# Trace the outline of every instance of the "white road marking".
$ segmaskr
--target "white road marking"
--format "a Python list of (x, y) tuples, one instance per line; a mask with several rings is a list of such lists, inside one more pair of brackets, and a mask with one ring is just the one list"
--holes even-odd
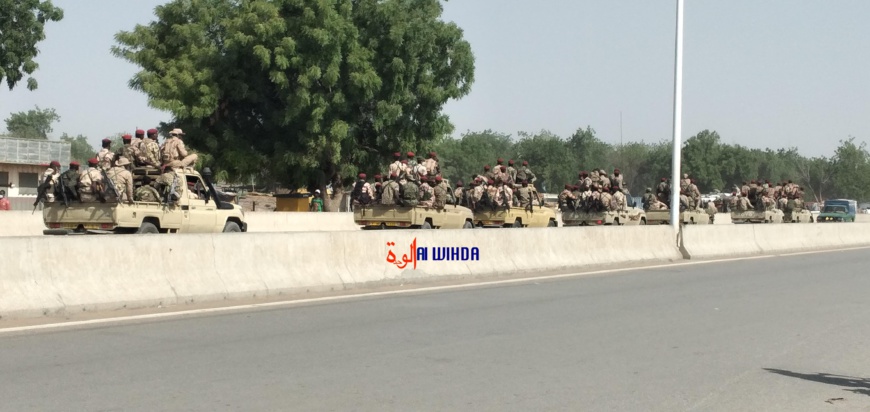
[(162, 313), (65, 322), (26, 326), (5, 328), (0, 329), (0, 335), (18, 332), (24, 332), (51, 329), (72, 328), (83, 326), (177, 317), (238, 311), (261, 308), (301, 305), (313, 303), (337, 301), (383, 296), (397, 295), (469, 288), (480, 286), (487, 286), (500, 285), (579, 277), (600, 274), (613, 273), (649, 269), (663, 269), (676, 267), (768, 258), (868, 249), (870, 246), (785, 253), (768, 255), (750, 256), (705, 260), (632, 267), (628, 268), (613, 268), (594, 271), (501, 280), (485, 281), (453, 285), (436, 286), (346, 295), (260, 303)]

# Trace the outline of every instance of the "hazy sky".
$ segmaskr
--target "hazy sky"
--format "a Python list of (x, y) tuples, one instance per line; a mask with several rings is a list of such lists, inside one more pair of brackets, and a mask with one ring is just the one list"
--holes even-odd
[[(621, 111), (623, 141), (659, 141), (672, 138), (675, 0), (464, 0), (444, 2), (444, 19), (462, 26), (476, 56), (476, 80), (469, 95), (445, 107), (459, 133), (489, 129), (512, 134), (546, 129), (566, 137), (579, 127), (592, 126), (605, 141), (619, 143)], [(717, 130), (725, 142), (761, 148), (797, 146), (804, 155), (831, 155), (839, 140), (854, 136), (861, 142), (870, 137), (870, 29), (866, 24), (870, 0), (687, 0), (685, 11), (683, 140), (705, 129)], [(0, 117), (37, 106), (55, 108), (62, 117), (52, 136), (84, 134), (94, 143), (111, 134), (152, 127), (171, 115), (148, 108), (145, 95), (128, 89), (127, 82), (138, 68), (109, 54), (116, 32), (154, 20), (153, 8), (164, 0), (53, 0), (65, 13), (64, 21), (48, 23), (46, 40), (39, 45), (38, 91), (0, 89)]]

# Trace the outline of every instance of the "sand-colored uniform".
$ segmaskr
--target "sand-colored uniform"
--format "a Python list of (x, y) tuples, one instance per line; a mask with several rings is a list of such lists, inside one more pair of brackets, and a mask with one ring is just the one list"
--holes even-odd
[(112, 193), (107, 196), (111, 201), (125, 202), (130, 203), (134, 200), (133, 179), (131, 172), (123, 167), (117, 166), (109, 170), (107, 174), (114, 183), (115, 187), (121, 199), (115, 199)]
[(198, 157), (196, 154), (188, 154), (188, 153), (182, 140), (175, 135), (164, 142), (164, 144), (160, 151), (162, 164), (174, 168), (185, 167), (189, 167), (197, 161)]
[(143, 185), (137, 189), (134, 193), (134, 201), (160, 203), (161, 201), (159, 192), (153, 187), (149, 185)]
[(620, 191), (616, 191), (612, 196), (612, 204), (613, 210), (619, 210), (619, 211), (627, 209), (627, 201), (626, 197), (624, 193)]
[(103, 175), (97, 167), (91, 167), (84, 171), (83, 171), (79, 180), (79, 199), (83, 202), (96, 202), (98, 199), (98, 185), (102, 185), (103, 181)]
[(115, 156), (115, 154), (106, 148), (102, 148), (98, 153), (96, 157), (98, 161), (98, 165), (101, 169), (105, 170), (109, 170), (112, 166)]
[(418, 198), (419, 202), (417, 203), (421, 206), (426, 207), (432, 207), (434, 204), (434, 190), (427, 182), (423, 182), (419, 187)]

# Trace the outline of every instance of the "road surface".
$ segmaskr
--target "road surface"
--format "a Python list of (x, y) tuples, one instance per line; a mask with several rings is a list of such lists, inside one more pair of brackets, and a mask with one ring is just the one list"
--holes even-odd
[(870, 327), (864, 316), (870, 312), (867, 249), (644, 269), (611, 274), (417, 294), (358, 299), (322, 304), (22, 335), (0, 335), (0, 411), (172, 411), (176, 410), (303, 411), (548, 411), (813, 411), (870, 409)]

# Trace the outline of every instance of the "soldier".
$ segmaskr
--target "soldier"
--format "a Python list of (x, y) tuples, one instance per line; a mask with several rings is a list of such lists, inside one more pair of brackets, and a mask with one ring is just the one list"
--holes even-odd
[(198, 158), (197, 154), (188, 154), (184, 144), (180, 137), (186, 134), (180, 129), (176, 128), (169, 133), (169, 137), (164, 143), (160, 150), (162, 164), (174, 168), (189, 167), (194, 164)]
[(601, 193), (600, 189), (597, 184), (593, 183), (590, 188), (590, 193), (587, 198), (588, 208), (591, 210), (597, 211), (601, 210)]
[(504, 183), (509, 186), (513, 186), (513, 182), (510, 179), (509, 175), (508, 175), (506, 166), (498, 166), (495, 172), (496, 179), (494, 180), (500, 181)]
[(435, 186), (433, 189), (434, 198), (433, 207), (437, 209), (443, 209), (448, 202), (448, 197), (450, 193), (450, 190), (446, 182), (445, 183), (440, 175), (435, 177)]
[(425, 161), (424, 165), (426, 169), (429, 176), (435, 176), (440, 174), (439, 164), (436, 152), (432, 151), (434, 152), (429, 152), (429, 158)]
[(364, 205), (368, 205), (374, 201), (374, 194), (371, 185), (366, 181), (367, 175), (364, 173), (359, 173), (357, 181), (351, 194), (352, 201), (355, 206)]
[(693, 203), (689, 197), (683, 189), (682, 191), (681, 189), (679, 198), (680, 202), (680, 211), (683, 211), (689, 209)]
[(733, 211), (737, 211), (739, 207), (740, 201), (740, 192), (736, 191), (734, 191), (731, 195), (728, 202), (728, 206), (729, 210)]
[(493, 179), (489, 179), (486, 183), (486, 187), (485, 194), (487, 201), (486, 200), (487, 205), (493, 208), (498, 205), (496, 202), (500, 192)]
[(413, 207), (418, 205), (418, 193), (419, 189), (416, 183), (412, 180), (406, 180), (401, 186), (401, 206)]
[(403, 174), (405, 168), (401, 160), (401, 153), (396, 151), (393, 155), (394, 161), (389, 166), (389, 175), (393, 175), (400, 176)]
[[(522, 163), (522, 171), (523, 176), (520, 180), (526, 180), (530, 183), (529, 184), (533, 185), (536, 180), (536, 177), (529, 167), (529, 162), (524, 160)], [(518, 179), (519, 177), (519, 172), (518, 174)]]
[[(140, 152), (144, 149), (145, 137), (145, 131), (141, 129), (137, 129), (134, 136), (132, 142), (132, 146), (138, 151), (136, 152)], [(135, 163), (135, 159), (131, 159), (131, 161)]]
[(53, 202), (55, 199), (55, 193), (58, 186), (58, 182), (60, 175), (60, 169), (61, 167), (59, 162), (55, 160), (50, 162), (49, 166), (42, 175), (41, 179), (39, 182), (39, 186), (43, 186), (45, 202)]
[(107, 138), (102, 140), (102, 149), (98, 152), (96, 157), (99, 163), (99, 167), (104, 170), (109, 170), (112, 166), (114, 159), (114, 154), (111, 150), (111, 140)]
[(418, 180), (423, 176), (428, 176), (428, 171), (424, 163), (424, 160), (422, 156), (417, 158), (417, 162), (415, 166), (414, 167), (414, 173), (416, 177)]
[(615, 168), (611, 177), (610, 176), (611, 185), (620, 189), (621, 190), (625, 190), (624, 181), (624, 177), (618, 168)]
[(177, 173), (170, 167), (166, 166), (161, 169), (162, 173), (160, 177), (158, 178), (156, 183), (161, 189), (162, 196), (167, 204), (173, 204), (179, 200), (184, 192), (185, 184), (182, 183)]
[(660, 210), (668, 210), (668, 208), (666, 204), (662, 202), (658, 199), (654, 197), (653, 197), (651, 202), (649, 206), (649, 210), (653, 211)]
[(593, 184), (597, 186), (600, 182), (600, 177), (597, 169), (593, 169), (590, 173), (589, 177), (592, 183)]
[(669, 202), (668, 200), (670, 196), (670, 186), (667, 181), (668, 178), (662, 177), (656, 189), (656, 195), (658, 199), (663, 202), (667, 205)]
[(494, 179), (495, 177), (494, 173), (491, 170), (491, 169), (490, 165), (485, 165), (484, 168), (484, 173), (479, 177), (483, 178), (481, 180), (485, 182), (491, 179)]
[(487, 189), (485, 184), (483, 180), (479, 179), (475, 179), (474, 183), (475, 182), (472, 199), (475, 206), (479, 207), (483, 206), (484, 198)]
[(139, 151), (136, 145), (134, 145), (132, 141), (133, 137), (129, 134), (122, 135), (123, 146), (116, 152), (115, 157), (116, 160), (122, 157), (126, 158), (132, 163), (138, 160), (139, 155)]
[(498, 206), (503, 206), (509, 208), (513, 207), (514, 203), (513, 202), (514, 195), (513, 194), (513, 190), (510, 185), (500, 180), (497, 184), (501, 192), (499, 197), (503, 203)]
[(390, 178), (386, 183), (383, 188), (383, 193), (381, 197), (381, 204), (384, 205), (392, 206), (397, 204), (397, 201), (400, 196), (401, 192), (400, 186), (398, 182), (398, 175), (395, 173), (391, 173)]
[[(613, 207), (614, 205), (612, 201), (613, 197), (609, 190), (603, 190), (603, 188), (599, 187), (600, 192), (599, 199), (604, 211), (608, 211), (615, 210)], [(599, 178), (603, 177), (599, 173)]]
[(421, 183), (419, 187), (418, 205), (428, 208), (434, 206), (434, 190), (429, 184), (428, 178), (425, 174), (420, 177)]
[(516, 206), (522, 207), (528, 209), (530, 209), (532, 205), (532, 192), (528, 185), (528, 181), (521, 181), (521, 186), (515, 191), (516, 195)]
[(160, 153), (160, 148), (157, 142), (158, 138), (158, 130), (152, 128), (147, 131), (147, 138), (140, 144), (140, 148), (135, 166), (149, 166), (154, 168), (158, 168), (161, 166)]
[(409, 165), (407, 159), (403, 159), (401, 162), (401, 170), (399, 176), (400, 180), (399, 182), (401, 186), (407, 181), (411, 180), (415, 180), (413, 175), (413, 171)]
[(152, 179), (146, 175), (142, 177), (142, 186), (136, 189), (132, 198), (136, 201), (144, 202), (161, 203), (161, 198), (159, 193), (152, 185)]
[(412, 171), (415, 169), (416, 165), (415, 157), (415, 153), (410, 151), (409, 150), (406, 154), (406, 158), (408, 166), (410, 167)]
[(512, 182), (515, 186), (518, 182), (522, 182), (517, 180), (517, 170), (514, 166), (514, 161), (515, 160), (511, 159), (508, 162), (508, 166), (506, 172), (508, 175), (510, 182)]
[(454, 205), (465, 205), (467, 202), (465, 197), (466, 193), (464, 186), (463, 188), (463, 183), (460, 179), (456, 184), (456, 188), (453, 191)]
[(698, 188), (694, 179), (690, 179), (688, 189), (689, 189), (687, 194), (692, 201), (690, 205), (692, 209), (698, 209), (700, 206), (701, 194), (699, 188)]
[[(558, 199), (559, 203), (559, 207), (562, 212), (567, 212), (575, 209), (577, 197), (572, 191), (574, 187), (569, 184), (565, 184), (564, 189), (559, 195)], [(523, 181), (526, 183), (525, 187), (527, 188), (527, 182), (528, 181)], [(521, 201), (522, 204), (522, 198)]]
[(680, 188), (682, 192), (688, 193), (689, 188), (688, 190), (690, 183), (691, 185), (691, 180), (688, 173), (683, 174), (683, 179), (680, 180)]
[(79, 182), (79, 198), (81, 202), (94, 202), (103, 196), (103, 180), (102, 173), (98, 170), (99, 160), (96, 158), (92, 158), (88, 160), (89, 168), (82, 173)]
[(743, 181), (740, 190), (740, 192), (743, 197), (747, 197), (749, 194), (749, 190), (750, 188), (747, 181)]
[(133, 180), (132, 175), (126, 167), (131, 164), (128, 158), (124, 157), (120, 157), (115, 162), (115, 166), (107, 172), (107, 176), (112, 180), (120, 198), (121, 199), (115, 198), (114, 194), (110, 194), (108, 197), (108, 201), (116, 202), (125, 202), (132, 205), (133, 199)]
[(598, 170), (599, 180), (599, 187), (601, 187), (605, 190), (609, 190), (611, 186), (612, 185), (610, 180), (606, 173), (603, 169)]
[(585, 171), (581, 171), (580, 176), (580, 180), (579, 180), (577, 185), (579, 190), (581, 191), (585, 191), (591, 186), (593, 182), (589, 176), (589, 172)]
[(645, 193), (642, 198), (642, 205), (644, 209), (645, 210), (649, 210), (650, 205), (653, 203), (652, 200), (657, 198), (657, 195), (652, 193), (652, 189), (651, 187), (647, 187), (645, 191)]
[(627, 199), (624, 193), (620, 188), (616, 186), (612, 186), (611, 190), (612, 194), (612, 206), (614, 210), (621, 211), (627, 209)]
[(78, 186), (81, 174), (80, 170), (80, 164), (75, 161), (70, 162), (68, 170), (61, 174), (58, 180), (60, 190), (65, 190), (67, 198), (71, 200), (78, 200)]
[(379, 174), (374, 175), (375, 183), (373, 193), (374, 194), (373, 199), (373, 203), (378, 204), (380, 203), (383, 190), (383, 177)]

